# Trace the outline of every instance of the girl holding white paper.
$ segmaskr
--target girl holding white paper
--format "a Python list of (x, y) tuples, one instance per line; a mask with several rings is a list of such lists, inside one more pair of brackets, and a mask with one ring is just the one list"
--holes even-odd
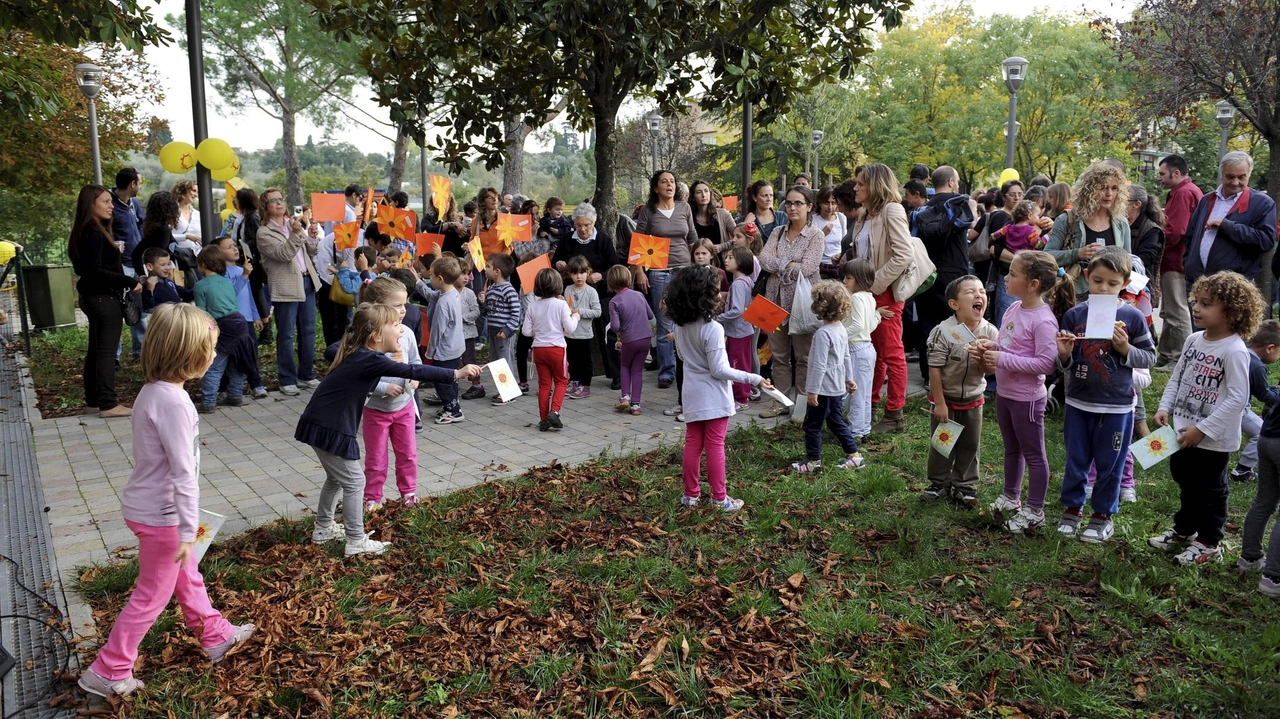
[(139, 575), (135, 588), (93, 664), (82, 674), (78, 685), (89, 693), (108, 698), (132, 693), (144, 685), (132, 675), (140, 643), (175, 593), (188, 627), (200, 635), (200, 642), (212, 663), (219, 663), (233, 646), (248, 639), (257, 628), (252, 624), (232, 625), (212, 606), (192, 551), (199, 531), (199, 462), (198, 413), (183, 385), (188, 380), (202, 376), (213, 363), (218, 332), (216, 322), (205, 312), (189, 304), (163, 304), (152, 313), (141, 355), (141, 365), (147, 381), (134, 403), (132, 419), (134, 469), (120, 496), (125, 522), (138, 538)]

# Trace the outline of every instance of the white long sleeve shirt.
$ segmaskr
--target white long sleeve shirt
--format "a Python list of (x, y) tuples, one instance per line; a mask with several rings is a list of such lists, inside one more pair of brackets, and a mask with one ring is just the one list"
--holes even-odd
[(1175, 431), (1180, 433), (1193, 425), (1206, 435), (1199, 447), (1210, 451), (1235, 452), (1241, 445), (1241, 417), (1249, 404), (1249, 350), (1237, 334), (1215, 341), (1206, 340), (1203, 332), (1196, 332), (1186, 340), (1182, 353), (1161, 398), (1159, 409), (1170, 413)]

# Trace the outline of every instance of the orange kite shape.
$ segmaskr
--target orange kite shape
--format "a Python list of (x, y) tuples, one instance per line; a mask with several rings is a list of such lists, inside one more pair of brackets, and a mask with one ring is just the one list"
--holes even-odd
[(742, 314), (742, 319), (759, 328), (766, 333), (773, 333), (787, 320), (789, 313), (776, 304), (770, 301), (762, 295), (757, 295)]

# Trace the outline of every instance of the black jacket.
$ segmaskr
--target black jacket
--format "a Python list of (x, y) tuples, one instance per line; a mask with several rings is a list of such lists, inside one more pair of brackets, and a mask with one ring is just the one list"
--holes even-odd
[(969, 273), (968, 244), (968, 231), (974, 220), (968, 196), (955, 193), (938, 193), (929, 198), (926, 205), (918, 211), (915, 218), (918, 235), (937, 271), (935, 285), (944, 288), (952, 281)]
[(1139, 217), (1136, 223), (1131, 224), (1131, 238), (1132, 254), (1136, 255), (1142, 262), (1147, 276), (1154, 277), (1160, 266), (1163, 251), (1164, 237), (1163, 228), (1158, 226), (1144, 215)]

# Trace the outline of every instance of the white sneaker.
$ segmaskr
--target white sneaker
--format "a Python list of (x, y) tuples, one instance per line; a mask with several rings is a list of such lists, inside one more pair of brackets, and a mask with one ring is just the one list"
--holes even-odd
[(1171, 528), (1160, 535), (1148, 539), (1148, 544), (1154, 548), (1166, 551), (1177, 551), (1182, 549), (1196, 539), (1198, 533), (1193, 533), (1188, 536), (1180, 535)]
[(340, 538), (345, 537), (345, 529), (343, 524), (339, 523), (335, 523), (328, 528), (316, 528), (313, 532), (312, 537), (312, 541), (317, 544), (323, 544)]
[(309, 389), (314, 389), (319, 387), (322, 381), (318, 379), (311, 379), (309, 380), (302, 380), (298, 382), (298, 386), (302, 388)]
[(682, 414), (683, 410), (682, 405), (677, 404), (670, 408), (663, 410), (663, 415), (674, 417)]
[(1094, 517), (1089, 520), (1087, 527), (1080, 536), (1081, 541), (1089, 543), (1096, 543), (1100, 544), (1105, 542), (1113, 536), (1114, 532), (1114, 524), (1112, 520)]
[(1189, 566), (1222, 561), (1223, 555), (1220, 547), (1209, 547), (1195, 540), (1185, 550), (1174, 557), (1175, 562), (1183, 566)]
[(355, 541), (348, 539), (345, 550), (345, 556), (349, 557), (364, 554), (370, 554), (379, 555), (384, 553), (390, 548), (391, 543), (371, 539), (370, 535), (366, 534), (363, 539)]
[(295, 385), (283, 385), (279, 387), (281, 393), (287, 396), (296, 396), (300, 394), (299, 388)]
[(367, 514), (381, 510), (383, 506), (382, 503), (370, 500), (366, 500), (364, 503), (364, 512)]
[(989, 507), (991, 514), (996, 517), (1011, 516), (1017, 513), (1022, 507), (1020, 501), (1011, 498), (1002, 492), (997, 498)]
[(124, 679), (113, 682), (99, 675), (90, 669), (86, 669), (79, 680), (78, 684), (80, 688), (89, 693), (108, 699), (118, 696), (126, 696), (144, 687), (144, 683), (130, 676)]
[(217, 664), (221, 662), (232, 648), (248, 639), (256, 630), (256, 626), (250, 623), (246, 623), (235, 627), (232, 636), (222, 643), (213, 647), (206, 648), (205, 651), (213, 664)]
[(1264, 556), (1256, 560), (1247, 560), (1242, 557), (1239, 558), (1236, 564), (1237, 571), (1242, 574), (1262, 570), (1267, 558)]
[(1037, 529), (1043, 526), (1045, 520), (1045, 516), (1043, 512), (1036, 512), (1028, 507), (1021, 507), (1005, 524), (1006, 529), (1011, 533), (1020, 535), (1029, 530)]
[(749, 409), (749, 403), (739, 403), (735, 405), (735, 412), (743, 412)]
[(1129, 487), (1131, 488), (1121, 488), (1119, 498), (1120, 503), (1134, 503), (1138, 501), (1138, 499), (1135, 488)]
[(252, 395), (254, 399), (266, 399), (270, 397), (267, 391), (264, 387), (260, 387), (252, 389)]

